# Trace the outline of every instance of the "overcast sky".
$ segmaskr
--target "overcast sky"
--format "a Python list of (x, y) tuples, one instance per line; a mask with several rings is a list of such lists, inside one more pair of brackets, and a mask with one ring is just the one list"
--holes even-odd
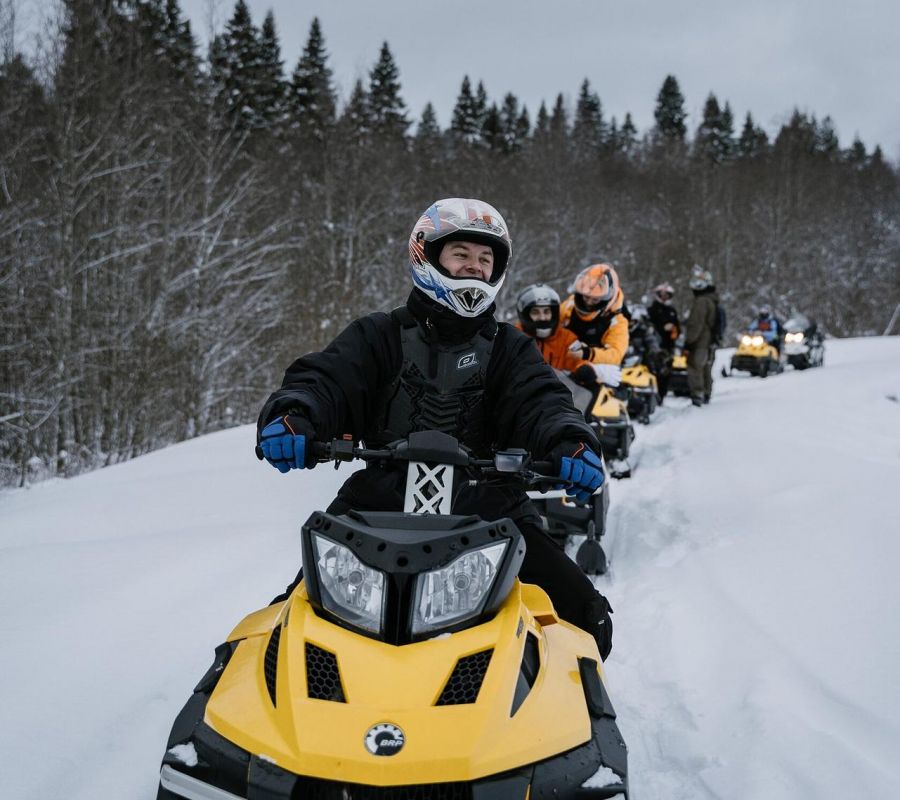
[[(858, 134), (870, 150), (879, 143), (889, 158), (900, 160), (900, 0), (857, 0), (852, 4), (835, 0), (650, 0), (489, 0), (485, 2), (426, 2), (406, 0), (248, 0), (255, 22), (260, 25), (267, 9), (273, 9), (287, 75), (293, 69), (305, 43), (313, 16), (320, 18), (332, 69), (345, 99), (357, 77), (366, 78), (384, 39), (388, 41), (399, 68), (403, 95), (413, 119), (417, 121), (427, 100), (434, 102), (441, 125), (447, 125), (464, 74), (483, 81), (493, 101), (512, 90), (528, 107), (533, 119), (542, 99), (550, 106), (560, 90), (574, 103), (581, 81), (587, 77), (603, 103), (605, 115), (622, 119), (629, 110), (641, 132), (651, 125), (655, 97), (666, 74), (675, 74), (686, 98), (689, 128), (695, 130), (708, 92), (731, 103), (738, 131), (747, 111), (772, 135), (795, 106), (820, 118), (831, 114), (844, 147)], [(180, 0), (205, 48), (212, 6), (219, 30), (233, 13), (234, 0)], [(48, 0), (18, 0), (41, 4)]]

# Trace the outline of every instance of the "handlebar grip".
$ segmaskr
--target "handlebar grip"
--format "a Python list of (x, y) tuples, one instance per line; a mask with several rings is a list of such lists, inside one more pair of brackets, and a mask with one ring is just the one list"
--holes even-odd
[(255, 447), (255, 454), (258, 460), (264, 460), (264, 454), (261, 447), (258, 443)]
[(549, 476), (553, 476), (556, 470), (552, 461), (533, 461), (530, 466), (534, 472)]

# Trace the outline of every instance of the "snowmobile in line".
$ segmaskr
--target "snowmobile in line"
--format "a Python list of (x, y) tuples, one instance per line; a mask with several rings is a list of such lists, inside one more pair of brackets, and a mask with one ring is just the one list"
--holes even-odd
[(684, 354), (680, 346), (675, 352), (672, 360), (668, 385), (668, 391), (677, 397), (690, 397), (690, 392), (687, 371), (687, 358)]
[(802, 315), (798, 315), (788, 320), (785, 324), (784, 350), (788, 363), (798, 370), (821, 366), (824, 362), (824, 335), (818, 330), (818, 325)]
[(427, 430), (381, 450), (357, 449), (352, 441), (337, 440), (314, 451), (323, 460), (403, 461), (409, 465), (404, 513), (350, 511), (342, 516), (315, 511), (301, 528), (304, 578), (286, 599), (248, 615), (215, 651), (215, 658), (174, 723), (161, 767), (158, 800), (444, 800), (537, 800), (541, 798), (628, 798), (627, 753), (604, 682), (603, 666), (593, 637), (559, 618), (545, 592), (516, 578), (524, 555), (523, 537), (513, 522), (449, 514), (456, 470), (464, 480), (489, 480), (493, 474), (516, 474), (532, 485), (560, 479), (540, 476), (549, 466), (530, 462), (524, 450), (497, 452), (493, 459), (475, 459), (451, 437)]
[[(563, 489), (542, 487), (538, 490), (528, 491), (528, 495), (541, 516), (544, 529), (564, 547), (570, 536), (584, 535), (585, 539), (580, 544), (576, 553), (576, 562), (587, 575), (602, 575), (608, 570), (608, 560), (600, 540), (606, 534), (610, 492), (609, 482), (605, 481), (594, 493), (586, 505), (578, 505)], [(572, 393), (574, 405), (583, 413), (590, 407), (592, 396), (591, 391), (577, 384), (563, 372), (556, 370), (557, 377)], [(604, 458), (604, 472), (608, 471)]]
[(738, 337), (739, 343), (731, 359), (729, 370), (722, 369), (722, 374), (726, 377), (732, 374), (735, 370), (748, 372), (752, 375), (764, 378), (771, 374), (776, 374), (782, 372), (784, 368), (784, 361), (777, 347), (767, 342), (763, 335), (757, 331), (749, 331), (742, 334)]
[(659, 394), (657, 378), (646, 364), (642, 363), (640, 355), (636, 354), (627, 356), (623, 363), (620, 386), (617, 395), (626, 401), (629, 415), (635, 418), (642, 424), (649, 424), (651, 416), (657, 408)]

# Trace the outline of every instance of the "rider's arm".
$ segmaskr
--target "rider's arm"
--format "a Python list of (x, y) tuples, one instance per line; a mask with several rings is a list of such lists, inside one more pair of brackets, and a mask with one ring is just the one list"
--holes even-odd
[(570, 392), (558, 381), (554, 372), (543, 360), (529, 338), (507, 325), (501, 323), (492, 355), (487, 378), (487, 400), (490, 418), (496, 432), (496, 444), (502, 447), (521, 447), (532, 452), (537, 458), (545, 458), (555, 446), (564, 441), (584, 442), (597, 451), (598, 445), (594, 432), (585, 421), (583, 415), (574, 408)]
[(370, 314), (353, 322), (321, 352), (310, 353), (299, 358), (287, 369), (281, 388), (271, 395), (262, 410), (259, 420), (260, 428), (273, 419), (289, 412), (298, 412), (312, 423), (319, 438), (325, 439), (351, 432), (357, 439), (366, 429), (369, 414), (375, 406), (374, 398), (385, 376), (392, 374), (392, 367), (400, 361), (399, 335), (388, 314)]
[(602, 337), (600, 346), (592, 346), (590, 360), (596, 364), (607, 364), (620, 365), (628, 348), (629, 340), (628, 324), (626, 318), (620, 314), (615, 314), (612, 319), (608, 328)]

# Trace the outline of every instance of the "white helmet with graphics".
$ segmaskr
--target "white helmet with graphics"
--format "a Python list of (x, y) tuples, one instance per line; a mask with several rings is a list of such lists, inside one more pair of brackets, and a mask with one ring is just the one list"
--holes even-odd
[[(505, 220), (491, 204), (474, 199), (448, 198), (436, 202), (427, 209), (413, 228), (409, 240), (409, 269), (414, 285), (427, 296), (463, 317), (475, 317), (489, 309), (503, 283), (512, 253), (511, 242)], [(445, 244), (453, 241), (464, 241), (489, 246), (493, 252), (493, 266), (489, 279), (453, 277), (440, 263), (440, 255)]]

